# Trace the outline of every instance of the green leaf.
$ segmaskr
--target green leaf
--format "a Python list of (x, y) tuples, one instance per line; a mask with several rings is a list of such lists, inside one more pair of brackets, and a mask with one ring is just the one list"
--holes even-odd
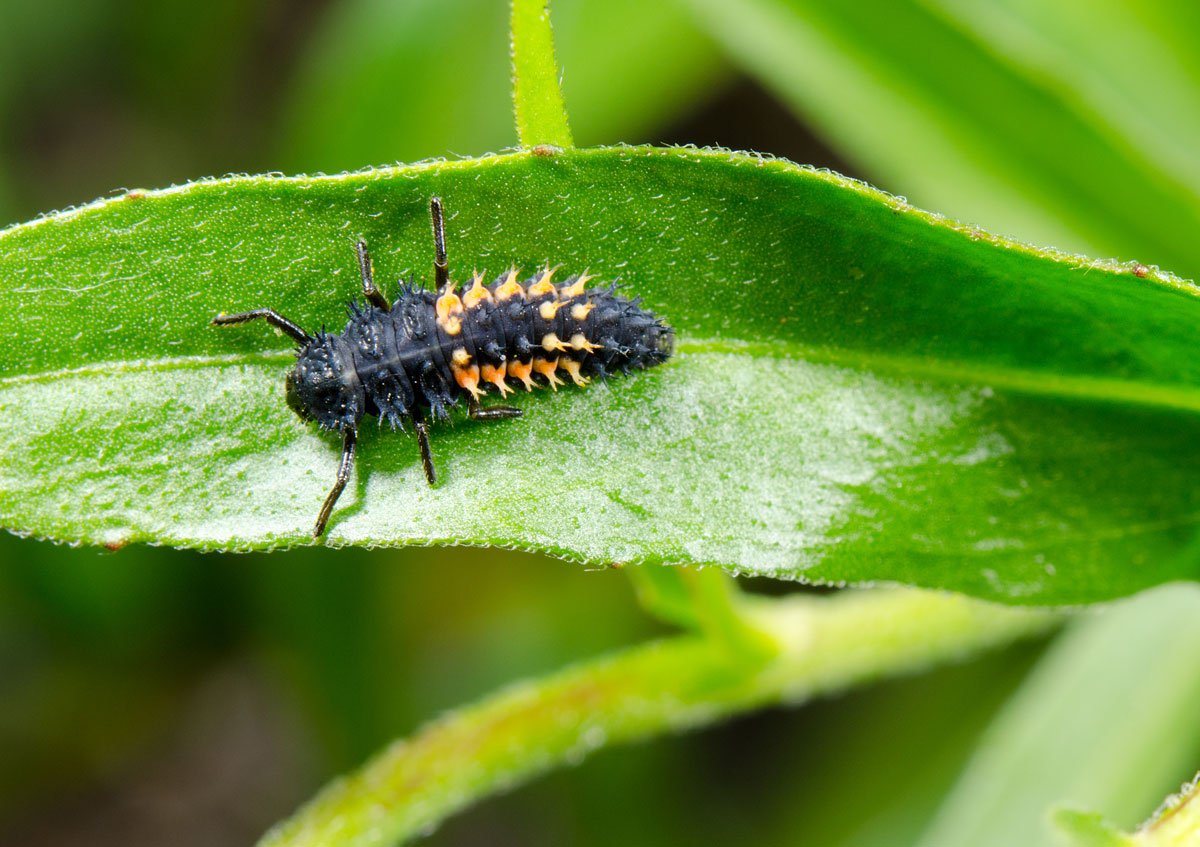
[[(1131, 826), (1146, 817), (1164, 794), (1192, 772), (1200, 745), (1200, 727), (1195, 720), (1195, 705), (1200, 696), (1200, 587), (1191, 585), (1167, 587), (1081, 617), (1060, 637), (994, 723), (918, 847), (956, 847), (967, 843), (979, 847), (1054, 847), (1057, 843), (1050, 819), (1053, 808), (1066, 806), (1098, 810), (1117, 825)], [(1076, 830), (1089, 822), (1075, 819)]]
[[(338, 171), (373, 163), (418, 160), (434, 154), (469, 154), (510, 147), (515, 143), (509, 48), (509, 11), (504, 3), (480, 3), (475, 0), (347, 0), (329, 5), (300, 66), (284, 109), (280, 161), (288, 172)], [(554, 47), (563, 64), (563, 95), (573, 104), (572, 135), (586, 145), (656, 138), (655, 129), (676, 120), (729, 75), (729, 67), (713, 44), (675, 3), (647, 4), (639, 0), (577, 0), (554, 7)], [(628, 22), (636, 16), (639, 25), (631, 30)]]
[(443, 479), (428, 488), (411, 438), (365, 426), (356, 474), (331, 521), (328, 544), (489, 544), (537, 549), (580, 561), (716, 564), (728, 570), (823, 582), (896, 581), (1024, 603), (1077, 603), (1124, 595), (1161, 582), (1197, 577), (1200, 361), (1193, 353), (1200, 305), (1195, 286), (1152, 269), (1096, 262), (1024, 248), (948, 222), (838, 176), (747, 155), (685, 149), (613, 148), (541, 156), (525, 153), (319, 178), (238, 178), (113, 199), (0, 232), (0, 524), (22, 533), (86, 543), (156, 542), (210, 549), (265, 548), (303, 544), (336, 470), (338, 444), (293, 417), (282, 397), (290, 344), (258, 324), (217, 330), (208, 324), (216, 313), (269, 305), (307, 327), (340, 327), (346, 300), (359, 292), (352, 243), (367, 238), (381, 282), (409, 272), (431, 279), (428, 198), (444, 197), (452, 273), (557, 264), (621, 281), (678, 330), (679, 355), (663, 367), (581, 389), (522, 395), (523, 420), (439, 427), (433, 445)]
[(1168, 798), (1149, 821), (1140, 828), (1134, 836), (1134, 840), (1138, 847), (1185, 847), (1196, 844), (1200, 837), (1200, 775), (1196, 775), (1179, 793)]
[(947, 0), (866, 0), (850, 3), (811, 3), (800, 0), (752, 0), (734, 5), (720, 0), (688, 0), (715, 38), (829, 139), (872, 180), (921, 204), (1017, 237), (1126, 258), (1151, 258), (1193, 278), (1200, 270), (1195, 234), (1200, 227), (1200, 188), (1194, 154), (1200, 118), (1194, 45), (1183, 33), (1194, 32), (1195, 5), (1182, 2), (1119, 0), (1100, 9), (1081, 0), (1046, 5), (1008, 0), (984, 4)]
[(573, 146), (559, 83), (559, 72), (554, 56), (553, 39), (549, 15), (549, 0), (512, 0), (511, 30), (512, 34), (513, 90), (517, 133), (522, 146), (550, 145), (565, 148)]
[(1126, 835), (1098, 814), (1060, 809), (1054, 816), (1054, 821), (1064, 833), (1073, 838), (1072, 844), (1078, 847), (1194, 847), (1200, 840), (1200, 775), (1197, 775), (1178, 793), (1168, 798), (1150, 819), (1131, 835)]
[(356, 772), (332, 783), (292, 818), (279, 825), (260, 842), (265, 847), (391, 845), (424, 832), (480, 797), (517, 785), (553, 767), (577, 762), (602, 747), (713, 723), (730, 714), (780, 701), (795, 703), (878, 678), (912, 671), (1042, 631), (1056, 619), (1051, 613), (1003, 608), (951, 595), (907, 591), (846, 592), (830, 598), (797, 597), (753, 603), (755, 623), (779, 647), (768, 662), (733, 662), (720, 640), (684, 636), (636, 647), (541, 679), (519, 684), (430, 724), (412, 738), (393, 744)]

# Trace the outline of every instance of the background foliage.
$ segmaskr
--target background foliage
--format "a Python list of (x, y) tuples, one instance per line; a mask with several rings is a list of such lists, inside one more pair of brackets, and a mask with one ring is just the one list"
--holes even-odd
[[(657, 628), (634, 609), (622, 577), (496, 551), (296, 553), (227, 559), (136, 548), (109, 555), (3, 539), (0, 604), (0, 746), (0, 830), (17, 843), (65, 843), (107, 831), (115, 842), (244, 843), (337, 771), (431, 715), (508, 681), (652, 635)], [(554, 9), (576, 142), (683, 141), (758, 149), (844, 170), (942, 212), (1037, 242), (1154, 262), (1193, 276), (1200, 258), (1190, 247), (1198, 205), (1187, 145), (1196, 138), (1195, 59), (1186, 49), (1187, 4), (1113, 4), (1105, 15), (1048, 16), (1017, 2), (999, 4), (984, 25), (951, 2), (903, 3), (852, 18), (837, 4), (638, 4), (560, 1)], [(450, 152), (476, 153), (512, 143), (504, 14), (482, 3), (379, 2), (288, 6), (224, 2), (171, 11), (78, 3), (73, 15), (30, 6), (4, 23), (0, 96), (0, 212), (14, 222), (122, 186), (156, 186), (222, 171), (325, 171)], [(952, 843), (1014, 774), (1040, 773), (1037, 742), (1020, 762), (976, 756), (944, 808), (937, 810), (989, 722), (1043, 650), (1037, 644), (794, 712), (760, 715), (702, 736), (608, 753), (449, 823), (433, 842), (610, 843), (614, 841), (869, 844)], [(1101, 723), (1065, 735), (1127, 775), (1102, 785), (1025, 780), (1031, 809), (1057, 800), (1097, 806), (1129, 826), (1193, 769), (1200, 746), (1168, 705), (1191, 699), (1196, 673), (1175, 625), (1196, 618), (1194, 591), (1165, 591), (1084, 626), (1054, 647), (988, 731), (993, 747), (1027, 731), (1062, 694), (1051, 685), (1059, 651), (1099, 657), (1070, 688), (1092, 694), (1059, 719), (1068, 729), (1085, 710)], [(1099, 691), (1153, 691), (1164, 712), (1148, 716)], [(1129, 792), (1129, 749), (1162, 766), (1137, 772), (1141, 795)], [(985, 830), (1013, 843), (1002, 813)], [(788, 107), (832, 147), (809, 140)], [(1096, 23), (1084, 36), (1064, 23), (1081, 17)], [(635, 795), (643, 812), (612, 815)], [(1072, 778), (1098, 772), (1079, 757)]]

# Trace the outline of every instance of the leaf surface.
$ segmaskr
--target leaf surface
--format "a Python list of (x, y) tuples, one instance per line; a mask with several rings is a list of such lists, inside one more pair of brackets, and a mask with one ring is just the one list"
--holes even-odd
[(801, 0), (750, 0), (736, 5), (715, 0), (687, 0), (699, 18), (728, 51), (826, 137), (871, 180), (920, 204), (1021, 238), (1108, 255), (1157, 261), (1193, 277), (1200, 267), (1194, 236), (1200, 224), (1200, 188), (1194, 154), (1200, 118), (1195, 52), (1184, 33), (1195, 32), (1196, 6), (1176, 0), (1114, 0), (1101, 11), (1081, 0), (1050, 4), (1011, 0), (979, 4), (948, 0), (864, 0), (852, 3), (808, 3)]
[(1200, 369), (1192, 347), (1200, 310), (1196, 286), (1150, 268), (1109, 264), (1024, 248), (951, 223), (844, 178), (754, 156), (693, 149), (599, 148), (543, 157), (525, 153), (314, 178), (244, 178), (205, 182), (103, 202), (0, 232), (0, 524), (19, 532), (90, 544), (147, 541), (212, 549), (248, 549), (302, 544), (337, 467), (337, 440), (300, 423), (282, 402), (290, 344), (260, 325), (215, 330), (208, 321), (218, 313), (269, 305), (309, 328), (339, 329), (358, 286), (353, 241), (367, 239), (382, 284), (402, 274), (432, 279), (427, 199), (444, 197), (452, 275), (554, 264), (623, 283), (677, 329), (679, 354), (664, 367), (587, 388), (522, 395), (523, 420), (498, 423), (457, 421), (434, 432), (441, 482), (428, 488), (410, 438), (365, 425), (357, 473), (333, 516), (326, 544), (462, 543), (523, 547), (592, 563), (674, 562), (824, 582), (902, 582), (1024, 603), (1078, 603), (1123, 595), (1166, 580), (1195, 579)]

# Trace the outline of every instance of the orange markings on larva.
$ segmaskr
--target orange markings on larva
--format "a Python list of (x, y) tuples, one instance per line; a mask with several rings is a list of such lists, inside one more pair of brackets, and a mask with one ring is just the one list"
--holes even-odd
[(582, 333), (576, 333), (572, 335), (569, 343), (572, 348), (577, 351), (584, 351), (591, 353), (602, 348), (602, 346), (591, 343)]
[(571, 285), (562, 287), (559, 291), (559, 296), (565, 299), (580, 296), (584, 293), (584, 287), (587, 282), (594, 278), (588, 274), (586, 270)]
[(465, 307), (467, 310), (474, 308), (481, 302), (489, 301), (493, 300), (491, 292), (483, 285), (483, 278), (482, 274), (476, 274), (473, 278), (473, 283), (471, 288), (465, 292), (462, 299)]
[(572, 318), (577, 321), (584, 321), (590, 313), (595, 307), (594, 303), (588, 303), (577, 303), (573, 305), (570, 313)]
[(439, 297), (436, 303), (437, 320), (443, 321), (452, 315), (461, 314), (462, 310), (462, 301), (456, 294), (451, 292), (443, 295)]
[(553, 284), (551, 280), (553, 275), (557, 269), (546, 268), (543, 272), (539, 279), (530, 285), (527, 291), (528, 296), (543, 296), (547, 295), (558, 296), (558, 290)]
[(587, 378), (582, 376), (580, 372), (580, 363), (569, 358), (564, 358), (559, 359), (559, 367), (567, 371), (574, 383), (578, 386), (582, 387), (587, 385), (591, 381)]
[(558, 385), (564, 385), (563, 381), (558, 378), (555, 372), (558, 366), (558, 360), (548, 360), (540, 358), (534, 358), (531, 363), (534, 371), (546, 378), (552, 388), (556, 391)]
[(539, 313), (542, 319), (546, 321), (554, 320), (557, 314), (558, 310), (566, 304), (561, 301), (546, 300), (541, 303), (539, 309)]
[(549, 352), (564, 351), (569, 348), (558, 337), (556, 333), (548, 333), (543, 338), (541, 342), (542, 348)]
[(458, 335), (461, 331), (461, 321), (459, 317), (463, 310), (462, 301), (454, 291), (454, 283), (449, 283), (445, 292), (437, 300), (435, 306), (436, 321), (446, 333), (451, 336)]
[(481, 397), (483, 392), (478, 387), (480, 374), (480, 370), (478, 366), (463, 367), (453, 366), (452, 369), (457, 384), (464, 390), (468, 392), (477, 400)]
[(503, 397), (512, 391), (505, 382), (506, 370), (504, 363), (498, 366), (488, 365), (484, 364), (481, 368), (482, 379), (486, 382), (494, 384), (498, 389)]
[(470, 363), (471, 357), (465, 348), (456, 348), (452, 354), (452, 360), (453, 364), (462, 367), (464, 367)]
[(534, 384), (531, 378), (531, 374), (533, 369), (532, 363), (523, 363), (516, 360), (512, 360), (507, 363), (507, 375), (522, 382), (528, 391), (532, 391)]
[(510, 270), (502, 284), (495, 290), (494, 295), (497, 301), (505, 301), (519, 295), (524, 299), (525, 291), (517, 279), (517, 270), (514, 268)]

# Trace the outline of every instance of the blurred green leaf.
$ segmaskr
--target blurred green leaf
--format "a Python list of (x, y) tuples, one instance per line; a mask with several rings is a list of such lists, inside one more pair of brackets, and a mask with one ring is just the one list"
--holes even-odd
[(1195, 47), (1195, 36), (1200, 30), (1200, 6), (1189, 0), (1108, 0), (1100, 7), (1085, 0), (1059, 0), (1053, 4), (1031, 0), (1001, 0), (984, 4), (955, 0), (924, 0), (924, 4), (1010, 67), (1011, 72), (1050, 92), (1129, 156), (1137, 158), (1136, 167), (1167, 174), (1191, 195), (1193, 205), (1200, 194), (1200, 159), (1194, 154), (1200, 135), (1200, 66)]
[(281, 120), (282, 160), (287, 170), (330, 171), (359, 168), (365, 164), (420, 160), (435, 155), (477, 153), (513, 144), (509, 62), (506, 49), (507, 3), (479, 3), (474, 0), (418, 0), (402, 3), (385, 0), (352, 0), (330, 5), (299, 68)]
[(666, 127), (683, 117), (720, 91), (732, 74), (732, 68), (712, 39), (702, 30), (680, 0), (650, 3), (639, 0), (554, 0), (555, 49), (562, 69), (562, 86), (570, 111), (571, 127), (578, 145), (648, 142), (658, 140)]
[[(1177, 34), (1160, 45), (1154, 34), (1171, 28), (1183, 34), (1197, 13), (1177, 3), (1108, 4), (1104, 15), (1079, 1), (1047, 11), (1032, 3), (970, 4), (949, 0), (868, 0), (852, 3), (808, 3), (801, 0), (752, 0), (734, 5), (718, 0), (689, 0), (714, 37), (860, 166), (871, 179), (924, 205), (1026, 239), (1126, 258), (1150, 257), (1190, 277), (1200, 272), (1194, 234), (1200, 229), (1200, 189), (1193, 178), (1200, 108), (1195, 92), (1196, 62), (1191, 44)], [(1094, 69), (1124, 54), (1129, 57), (1101, 72)], [(1142, 62), (1142, 72), (1127, 76), (1120, 69)], [(1126, 88), (1113, 91), (1110, 78), (1120, 76)], [(1116, 4), (1125, 16), (1106, 14)]]
[(339, 323), (345, 300), (357, 293), (352, 244), (361, 235), (372, 245), (380, 279), (431, 267), (427, 197), (446, 198), (452, 272), (557, 263), (626, 283), (678, 329), (680, 354), (665, 367), (581, 390), (522, 395), (523, 421), (441, 427), (435, 445), (444, 481), (425, 485), (411, 440), (365, 427), (357, 476), (333, 517), (329, 544), (468, 543), (526, 547), (588, 562), (685, 562), (813, 581), (898, 581), (1020, 602), (1087, 602), (1197, 575), (1199, 361), (1192, 354), (1200, 302), (1192, 285), (1158, 272), (1039, 252), (955, 226), (838, 176), (725, 152), (621, 148), (542, 157), (520, 154), (319, 179), (250, 178), (212, 182), (106, 202), (0, 233), (1, 522), (14, 530), (67, 540), (114, 544), (146, 540), (218, 550), (305, 544), (314, 513), (332, 482), (339, 447), (295, 419), (281, 398), (288, 345), (260, 327), (217, 330), (207, 324), (216, 313), (269, 305), (310, 327)]
[(681, 636), (626, 650), (541, 679), (512, 686), (472, 706), (446, 715), (408, 739), (391, 745), (356, 772), (333, 782), (292, 818), (278, 825), (260, 843), (272, 847), (390, 845), (415, 837), (482, 796), (519, 784), (549, 769), (580, 760), (602, 747), (709, 724), (731, 714), (777, 702), (795, 703), (881, 677), (910, 672), (1041, 631), (1056, 619), (1051, 613), (1001, 608), (949, 594), (904, 591), (843, 593), (830, 598), (795, 597), (754, 603), (754, 624), (780, 648), (768, 662), (735, 662), (719, 640)]
[[(507, 4), (459, 0), (414, 0), (400, 4), (384, 0), (352, 0), (331, 5), (304, 57), (282, 115), (282, 166), (290, 171), (357, 169), (368, 163), (421, 160), (432, 156), (476, 154), (514, 146)], [(558, 0), (554, 6), (555, 48), (563, 68), (562, 84), (571, 107), (571, 123), (577, 142), (584, 145), (645, 140), (657, 128), (690, 110), (729, 74), (728, 63), (676, 2), (646, 4), (638, 0)]]
[(1075, 847), (1193, 847), (1200, 842), (1200, 776), (1197, 776), (1179, 793), (1168, 798), (1151, 819), (1130, 835), (1126, 835), (1098, 814), (1060, 809), (1054, 816), (1054, 822), (1064, 833), (1070, 836)]
[(1075, 623), (1055, 644), (991, 728), (919, 847), (1057, 845), (1049, 817), (1054, 807), (1065, 806), (1103, 810), (1105, 817), (1129, 828), (1148, 815), (1163, 794), (1191, 773), (1200, 747), (1200, 726), (1194, 719), (1200, 687), (1200, 587), (1174, 585), (1095, 612)]
[(1200, 774), (1198, 774), (1178, 793), (1168, 798), (1151, 819), (1135, 833), (1134, 840), (1141, 847), (1188, 847), (1200, 841)]

